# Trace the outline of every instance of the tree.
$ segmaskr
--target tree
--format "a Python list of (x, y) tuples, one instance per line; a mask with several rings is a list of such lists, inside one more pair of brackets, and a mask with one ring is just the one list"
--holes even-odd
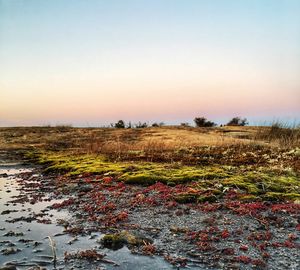
[(227, 124), (229, 126), (243, 126), (248, 125), (247, 119), (246, 118), (242, 119), (241, 117), (235, 117), (231, 119)]
[(125, 122), (122, 120), (120, 120), (116, 123), (115, 123), (114, 127), (117, 128), (125, 128)]
[(216, 123), (212, 122), (213, 121), (209, 121), (204, 117), (196, 117), (194, 120), (195, 123), (197, 127), (211, 127), (216, 126)]

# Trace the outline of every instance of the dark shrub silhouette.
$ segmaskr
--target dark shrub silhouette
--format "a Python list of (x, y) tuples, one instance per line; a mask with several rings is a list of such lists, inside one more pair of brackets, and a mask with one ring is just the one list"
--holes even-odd
[(244, 126), (248, 124), (248, 123), (246, 118), (243, 119), (239, 117), (235, 117), (231, 119), (227, 124), (229, 126)]
[(114, 124), (114, 127), (117, 128), (125, 128), (125, 122), (123, 120), (119, 120), (118, 122)]
[(194, 120), (195, 123), (197, 127), (211, 127), (216, 126), (216, 123), (212, 122), (213, 121), (208, 121), (206, 118), (202, 117), (196, 117)]
[(144, 128), (148, 127), (148, 124), (146, 122), (142, 123), (143, 122), (137, 122), (139, 123), (135, 124), (135, 127), (138, 128)]
[(165, 125), (164, 122), (161, 122), (159, 123), (156, 122), (152, 124), (152, 127), (160, 127)]

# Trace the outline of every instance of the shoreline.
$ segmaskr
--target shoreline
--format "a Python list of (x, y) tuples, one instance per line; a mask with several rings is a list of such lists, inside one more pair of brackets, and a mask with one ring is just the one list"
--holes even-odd
[[(93, 232), (109, 235), (109, 244), (111, 248), (126, 246), (135, 254), (152, 255), (158, 255), (178, 267), (188, 264), (191, 268), (195, 265), (204, 269), (251, 269), (255, 267), (259, 269), (298, 269), (297, 263), (300, 259), (298, 252), (300, 247), (298, 218), (300, 211), (300, 204), (259, 202), (243, 203), (232, 200), (212, 203), (196, 204), (198, 203), (179, 204), (166, 198), (169, 191), (175, 188), (159, 183), (146, 187), (125, 184), (115, 181), (112, 177), (102, 176), (88, 176), (66, 177), (61, 175), (51, 174), (52, 182), (58, 196), (68, 196), (61, 204), (55, 204), (54, 209), (66, 209), (76, 217), (73, 224), (69, 224), (68, 232), (75, 236), (83, 234), (88, 235)], [(137, 244), (141, 238), (143, 244)], [(101, 240), (102, 249), (104, 244)]]

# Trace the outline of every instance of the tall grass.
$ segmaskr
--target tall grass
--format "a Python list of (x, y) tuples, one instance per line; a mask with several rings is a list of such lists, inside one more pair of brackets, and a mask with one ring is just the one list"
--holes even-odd
[(300, 147), (300, 128), (299, 124), (291, 124), (280, 122), (275, 122), (269, 127), (260, 127), (256, 135), (256, 139), (267, 141), (270, 143), (274, 143), (279, 145), (282, 148), (287, 148), (287, 149), (291, 148)]

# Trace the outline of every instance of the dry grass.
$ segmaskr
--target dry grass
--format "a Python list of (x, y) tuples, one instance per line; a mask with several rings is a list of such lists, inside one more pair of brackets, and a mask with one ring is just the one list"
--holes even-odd
[(298, 125), (290, 125), (285, 123), (277, 122), (271, 126), (272, 127), (259, 128), (257, 133), (256, 136), (257, 139), (267, 141), (271, 143), (276, 144), (282, 148), (291, 149), (291, 148), (300, 147), (300, 126)]
[[(291, 138), (298, 138), (293, 131), (292, 136), (288, 135), (290, 131), (280, 129), (279, 133), (282, 138), (285, 133), (285, 141), (289, 140), (289, 143), (285, 143), (281, 150), (277, 137), (273, 128), (267, 127), (229, 127), (201, 128), (169, 126), (138, 129), (89, 128), (55, 127), (31, 127), (9, 128), (0, 128), (0, 149), (25, 149), (55, 151), (72, 153), (76, 155), (89, 154), (103, 155), (112, 161), (141, 161), (173, 163), (177, 162), (187, 165), (193, 165), (202, 164), (245, 165), (250, 164), (263, 165), (272, 160), (278, 160), (278, 164), (285, 164), (287, 158), (281, 152), (293, 149), (299, 145), (299, 141)], [(291, 166), (296, 168), (300, 167), (295, 157), (288, 161)]]
[[(64, 127), (29, 127), (7, 128), (0, 128), (0, 148), (26, 148), (31, 147), (57, 151), (66, 149), (82, 153), (96, 153), (113, 154), (118, 157), (127, 153), (141, 151), (151, 156), (153, 153), (203, 147), (230, 147), (234, 145), (256, 145), (266, 144), (277, 139), (275, 135), (275, 128), (263, 127), (237, 127), (203, 128), (181, 127), (175, 126), (138, 129), (87, 128), (75, 128), (62, 126)], [(280, 128), (280, 132), (276, 131), (282, 137), (281, 140), (292, 140), (293, 144), (289, 143), (288, 145), (292, 145), (299, 140), (299, 133), (293, 132), (291, 136), (288, 130)]]

